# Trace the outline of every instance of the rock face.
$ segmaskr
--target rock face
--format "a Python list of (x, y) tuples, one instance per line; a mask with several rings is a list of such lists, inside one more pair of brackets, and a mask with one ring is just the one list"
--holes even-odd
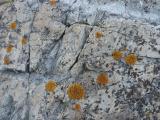
[(9, 119), (15, 120), (19, 119), (22, 120), (26, 120), (30, 117), (28, 117), (29, 113), (29, 109), (28, 94), (29, 85), (28, 83), (29, 77), (28, 73), (13, 73), (8, 71), (6, 72), (1, 72), (0, 79), (1, 79), (0, 90), (1, 88), (0, 97), (1, 95), (0, 99), (1, 103), (0, 101), (0, 120), (11, 120)]
[[(160, 26), (160, 1), (158, 0), (78, 0), (62, 0), (52, 1), (44, 0), (16, 0), (12, 1), (0, 1), (0, 92), (0, 120), (112, 120), (160, 120)], [(85, 97), (81, 100), (70, 100), (67, 94), (67, 90), (69, 85), (76, 82), (80, 83), (85, 88)], [(97, 76), (102, 72), (106, 74), (109, 82), (105, 85), (98, 85), (97, 80)], [(50, 92), (46, 90), (46, 84), (51, 80), (56, 81), (56, 88), (54, 92)], [(136, 63), (129, 65), (126, 61), (126, 56), (131, 54), (136, 56)], [(113, 51), (119, 51), (123, 54), (120, 60), (115, 60), (113, 56)], [(72, 107), (77, 103), (81, 106), (80, 110), (76, 110)], [(129, 59), (133, 63), (133, 58)]]

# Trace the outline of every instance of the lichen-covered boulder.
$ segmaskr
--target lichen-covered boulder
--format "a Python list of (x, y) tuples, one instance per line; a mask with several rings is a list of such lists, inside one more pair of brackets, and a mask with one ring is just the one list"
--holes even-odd
[(160, 0), (67, 0), (1, 0), (0, 3), (0, 120), (112, 120), (159, 120), (160, 116), (160, 80), (160, 18)]

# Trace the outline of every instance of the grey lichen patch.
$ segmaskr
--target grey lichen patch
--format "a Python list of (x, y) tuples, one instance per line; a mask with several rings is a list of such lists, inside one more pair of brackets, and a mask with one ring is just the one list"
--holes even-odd
[(60, 44), (63, 37), (65, 31), (65, 27), (62, 23), (54, 21), (55, 22), (50, 21), (47, 25), (42, 24), (41, 26), (37, 26), (37, 28), (42, 27), (41, 30), (41, 32), (35, 32), (31, 33), (30, 38), (30, 52), (31, 50), (30, 56), (30, 60), (31, 64), (30, 65), (30, 69), (31, 71), (35, 71), (41, 73), (46, 73), (44, 72), (50, 73), (53, 69), (54, 66), (53, 66), (57, 58), (57, 53), (59, 50)]
[(15, 120), (17, 119), (26, 120), (28, 117), (28, 109), (29, 111), (28, 104), (28, 100), (27, 96), (28, 92), (28, 82), (29, 76), (26, 72), (26, 74), (22, 73), (17, 74), (10, 72), (0, 72), (1, 75), (0, 80), (1, 78), (0, 87), (1, 91), (0, 94), (0, 112), (1, 110), (0, 115), (1, 116), (0, 119), (2, 120), (7, 119), (11, 119)]
[(63, 38), (60, 49), (58, 55), (59, 57), (56, 64), (56, 71), (61, 72), (62, 72), (62, 73), (72, 69), (72, 68), (79, 58), (80, 53), (84, 46), (89, 35), (89, 33), (91, 29), (91, 27), (90, 26), (82, 25), (74, 24), (76, 25), (74, 25), (67, 29)]

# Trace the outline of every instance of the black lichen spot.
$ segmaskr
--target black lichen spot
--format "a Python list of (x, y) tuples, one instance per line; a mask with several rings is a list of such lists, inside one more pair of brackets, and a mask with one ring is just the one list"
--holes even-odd
[(143, 83), (143, 85), (146, 89), (146, 87), (151, 85), (149, 81), (147, 80), (146, 79)]
[(148, 13), (149, 11), (150, 10), (148, 6), (147, 6), (145, 7), (144, 8), (144, 12)]
[(107, 114), (110, 110), (110, 108), (106, 108), (106, 112)]
[(115, 103), (114, 107), (117, 107), (119, 103), (118, 101), (115, 101)]
[(40, 3), (43, 3), (45, 1), (43, 0), (39, 0)]
[(158, 74), (160, 70), (160, 65), (156, 65), (158, 66), (154, 66), (153, 74), (154, 72), (154, 74)]

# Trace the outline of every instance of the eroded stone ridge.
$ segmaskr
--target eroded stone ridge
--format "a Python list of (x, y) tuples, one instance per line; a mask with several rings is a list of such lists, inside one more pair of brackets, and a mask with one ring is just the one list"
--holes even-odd
[[(157, 0), (120, 0), (122, 1), (114, 0), (60, 0), (56, 1), (40, 0), (17, 0), (13, 1), (0, 1), (0, 92), (0, 120), (63, 120), (67, 119), (72, 120), (145, 120), (159, 120), (160, 118), (160, 39), (159, 18), (160, 2)], [(67, 87), (74, 82), (80, 83), (85, 88), (85, 97), (81, 100), (70, 100), (67, 95)], [(107, 85), (101, 86), (96, 81), (98, 75), (103, 72), (107, 74), (108, 80)], [(57, 86), (54, 92), (46, 92), (45, 85), (49, 80), (54, 80)], [(137, 56), (135, 64), (129, 66), (124, 59), (128, 54), (133, 54)], [(122, 52), (122, 56), (119, 60), (115, 60), (112, 55), (115, 50)], [(77, 103), (81, 106), (76, 111), (72, 106)]]

